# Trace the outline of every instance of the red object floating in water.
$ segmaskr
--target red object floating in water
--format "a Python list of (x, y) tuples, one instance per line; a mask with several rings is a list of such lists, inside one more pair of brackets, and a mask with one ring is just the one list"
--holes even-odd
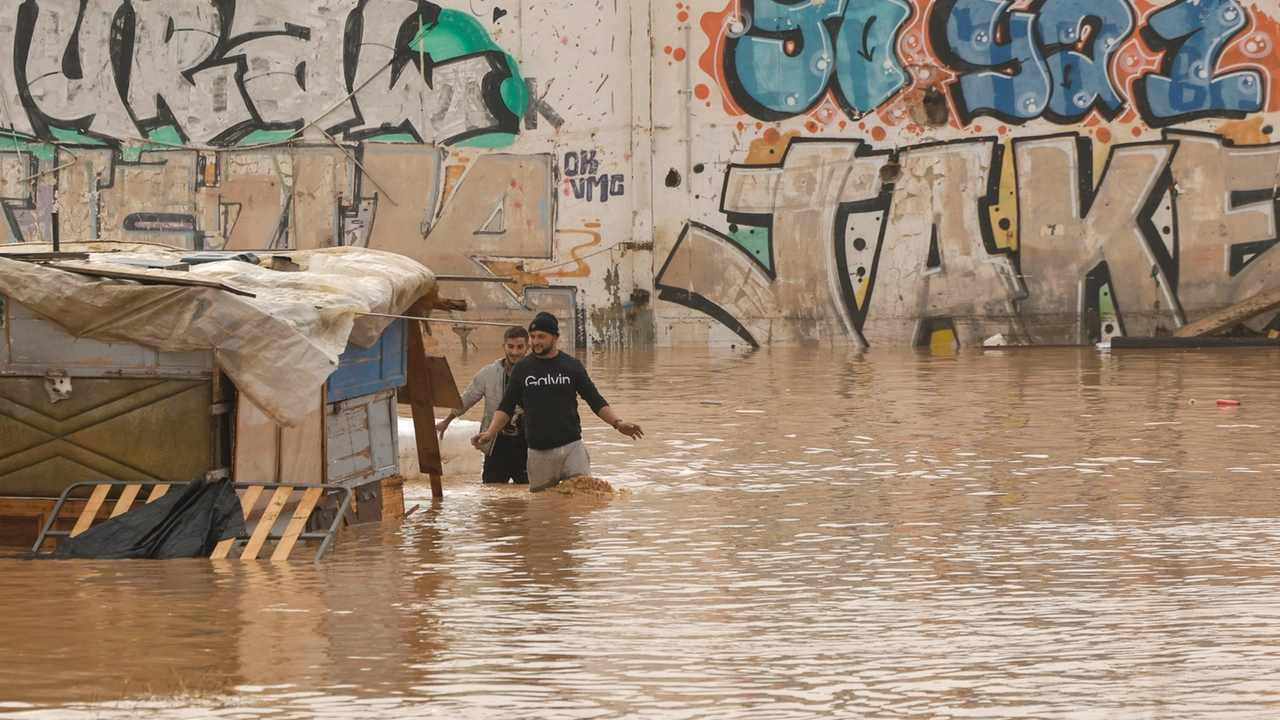
[(1236, 406), (1241, 405), (1239, 401), (1224, 399), (1218, 399), (1216, 403), (1220, 406)]

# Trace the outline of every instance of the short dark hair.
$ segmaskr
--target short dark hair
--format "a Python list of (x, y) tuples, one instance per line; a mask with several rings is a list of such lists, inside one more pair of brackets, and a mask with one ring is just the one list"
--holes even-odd
[(503, 337), (504, 343), (513, 339), (519, 338), (528, 341), (529, 337), (529, 333), (524, 327), (514, 326), (506, 330)]

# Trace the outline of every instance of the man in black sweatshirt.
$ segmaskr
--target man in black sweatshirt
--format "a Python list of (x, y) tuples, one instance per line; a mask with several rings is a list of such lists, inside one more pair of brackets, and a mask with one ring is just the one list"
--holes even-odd
[(581, 438), (581, 424), (577, 401), (579, 395), (598, 416), (623, 434), (634, 439), (643, 437), (642, 427), (620, 419), (595, 387), (581, 362), (574, 357), (558, 351), (556, 346), (559, 336), (557, 319), (548, 312), (540, 312), (529, 326), (532, 353), (515, 363), (507, 388), (488, 429), (472, 438), (472, 444), (479, 448), (491, 441), (508, 423), (517, 406), (524, 409), (526, 439), (528, 443), (528, 474), (531, 492), (536, 492), (549, 488), (570, 477), (590, 475), (590, 459)]

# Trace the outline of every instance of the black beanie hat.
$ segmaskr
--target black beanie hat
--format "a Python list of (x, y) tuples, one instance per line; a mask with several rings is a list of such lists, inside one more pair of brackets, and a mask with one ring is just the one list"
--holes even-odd
[(530, 324), (528, 329), (531, 333), (537, 331), (543, 331), (553, 335), (559, 336), (559, 329), (557, 317), (547, 312), (539, 312)]

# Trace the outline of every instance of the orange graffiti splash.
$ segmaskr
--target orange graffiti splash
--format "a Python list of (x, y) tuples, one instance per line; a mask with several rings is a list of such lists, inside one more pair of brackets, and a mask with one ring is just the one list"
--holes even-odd
[(441, 201), (442, 205), (448, 202), (452, 194), (466, 170), (468, 166), (461, 164), (450, 164), (445, 167), (445, 179)]
[[(1142, 41), (1139, 33), (1135, 32), (1132, 36), (1123, 42), (1116, 51), (1111, 66), (1111, 77), (1115, 85), (1130, 101), (1126, 103), (1124, 109), (1114, 122), (1121, 124), (1142, 123), (1135, 103), (1131, 99), (1136, 97), (1135, 86), (1138, 78), (1147, 73), (1158, 71), (1162, 54), (1153, 51)], [(1161, 8), (1151, 0), (1133, 0), (1134, 9), (1138, 27), (1145, 26), (1151, 14)]]
[(1270, 143), (1270, 137), (1262, 132), (1264, 117), (1258, 116), (1251, 118), (1225, 122), (1216, 128), (1216, 132), (1238, 145), (1251, 145), (1266, 144)]
[(1266, 14), (1255, 2), (1248, 14), (1250, 21), (1243, 31), (1224, 47), (1218, 68), (1222, 72), (1229, 72), (1236, 69), (1250, 68), (1260, 70), (1267, 85), (1266, 95), (1268, 102), (1264, 112), (1280, 112), (1280, 18)]
[(754, 140), (750, 143), (745, 164), (776, 164), (780, 162), (783, 155), (793, 138), (799, 137), (801, 133), (795, 130), (780, 134), (775, 128), (769, 128), (765, 133), (764, 137)]
[[(570, 270), (561, 267), (552, 274), (558, 277), (590, 277), (590, 267), (580, 255), (579, 251), (598, 245), (602, 240), (601, 234), (593, 230), (587, 229), (582, 230), (572, 229), (561, 229), (556, 231), (565, 234), (579, 234), (591, 236), (592, 241), (573, 247), (569, 252), (577, 266)], [(585, 223), (585, 227), (599, 227), (599, 223)]]
[(720, 96), (726, 113), (732, 116), (739, 116), (747, 114), (732, 100), (720, 63), (726, 48), (726, 41), (730, 26), (740, 18), (739, 0), (730, 0), (723, 11), (704, 13), (700, 19), (700, 26), (709, 39), (709, 45), (699, 58), (698, 65), (710, 77), (721, 91)]
[(523, 263), (506, 261), (494, 261), (480, 260), (496, 277), (511, 277), (514, 282), (506, 286), (518, 296), (523, 294), (525, 287), (529, 285), (540, 286), (548, 284), (547, 278), (537, 272), (530, 272), (525, 269)]
[(932, 6), (926, 7), (924, 2), (914, 2), (912, 15), (898, 34), (896, 49), (899, 60), (911, 79), (906, 86), (876, 109), (875, 113), (883, 124), (893, 127), (908, 125), (918, 125), (923, 118), (919, 117), (927, 89), (940, 92), (948, 105), (951, 127), (961, 128), (956, 107), (947, 87), (960, 76), (948, 68), (938, 59), (932, 48), (928, 26), (928, 20), (933, 11)]
[[(517, 295), (522, 295), (527, 286), (545, 286), (550, 284), (548, 277), (590, 277), (590, 267), (579, 253), (583, 250), (600, 244), (602, 240), (601, 234), (591, 229), (558, 229), (557, 233), (570, 234), (584, 234), (592, 237), (591, 241), (574, 247), (569, 251), (575, 265), (572, 269), (557, 267), (529, 270), (523, 262), (481, 260), (482, 264), (491, 270), (495, 276), (511, 278), (514, 282), (507, 286)], [(583, 225), (587, 228), (599, 228), (601, 223), (589, 222)]]
[[(843, 118), (844, 114), (839, 107), (832, 92), (828, 92), (824, 97), (821, 102), (817, 105), (808, 113), (808, 117), (824, 126), (826, 126)], [(822, 128), (815, 128), (810, 132), (815, 132)]]

